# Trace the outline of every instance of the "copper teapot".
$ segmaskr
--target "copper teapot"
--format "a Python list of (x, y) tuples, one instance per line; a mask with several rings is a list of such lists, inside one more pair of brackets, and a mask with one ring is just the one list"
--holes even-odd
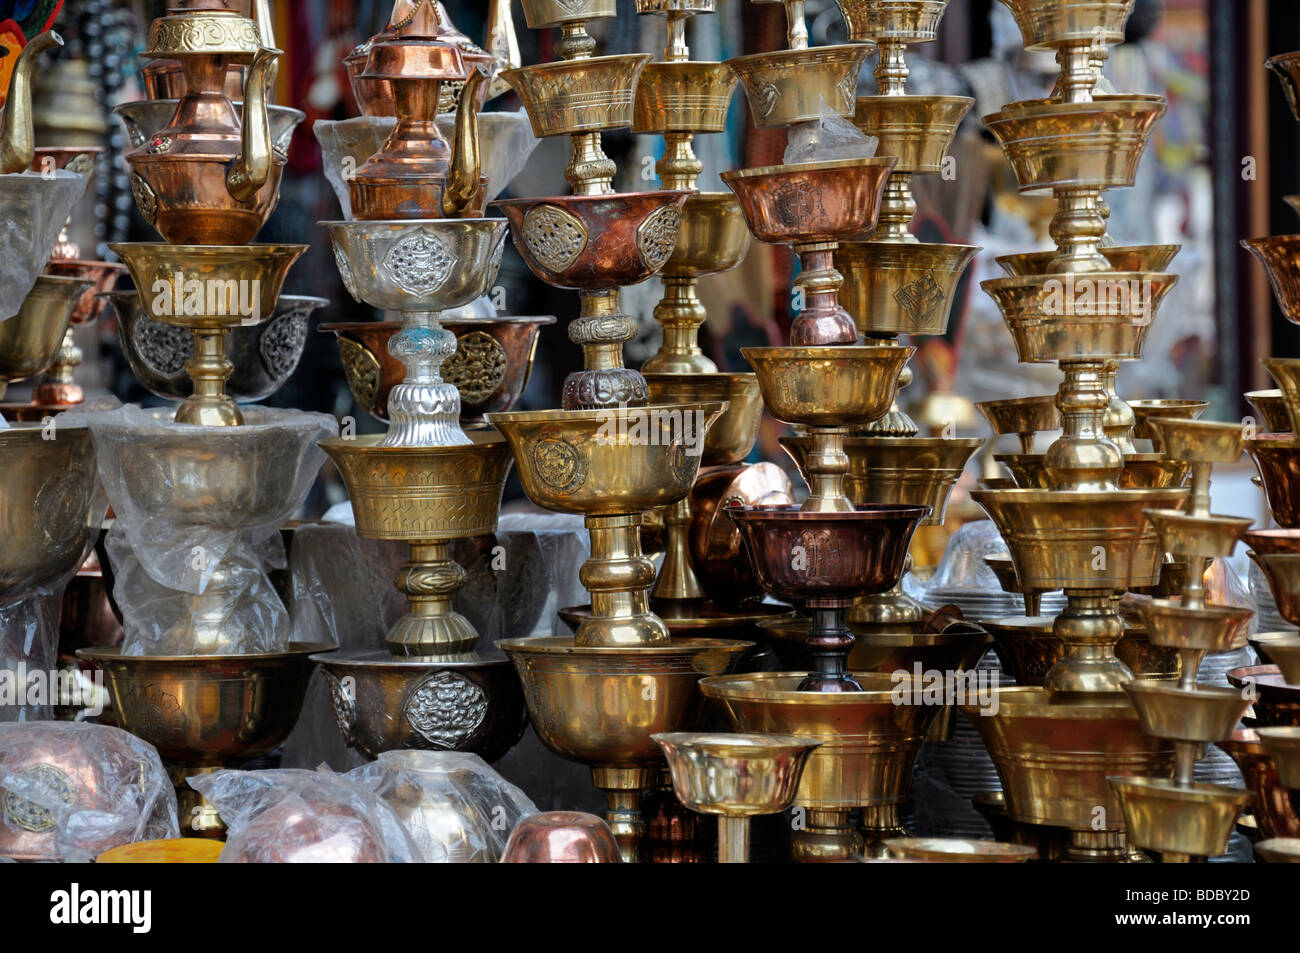
[[(180, 61), (184, 73), (186, 91), (168, 125), (125, 157), (131, 169), (131, 189), (142, 215), (171, 244), (240, 245), (251, 242), (275, 207), (285, 156), (272, 147), (267, 90), (282, 51), (264, 47), (255, 22), (229, 9), (177, 9), (151, 24), (148, 54)], [(248, 64), (241, 118), (223, 89), (230, 65)]]
[(464, 82), (462, 97), (466, 103), (476, 103), (492, 77), (479, 65), (474, 64), (460, 47), (462, 36), (447, 24), (445, 12), (435, 0), (397, 0), (387, 33), (372, 43), (363, 79), (388, 81), (392, 86), (396, 126), (383, 147), (348, 177), (352, 210), (357, 219), (376, 220), (472, 217), (482, 215), (485, 191), (480, 168), (477, 111), (471, 108), (458, 110), (450, 149), (436, 125), (442, 89), (447, 83)]

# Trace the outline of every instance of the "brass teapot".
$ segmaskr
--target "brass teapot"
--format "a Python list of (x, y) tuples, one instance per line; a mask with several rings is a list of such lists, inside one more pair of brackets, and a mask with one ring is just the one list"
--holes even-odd
[(382, 34), (372, 43), (363, 80), (387, 81), (392, 86), (396, 128), (381, 148), (348, 177), (352, 210), (356, 219), (375, 220), (481, 217), (485, 192), (480, 166), (477, 113), (474, 108), (457, 109), (452, 146), (448, 146), (436, 124), (444, 84), (463, 82), (462, 102), (477, 103), (490, 80), (489, 67), (473, 62), (460, 46), (463, 36), (447, 23), (445, 12), (435, 0), (397, 0), (387, 34)]
[(35, 138), (32, 105), (32, 86), (37, 58), (45, 51), (64, 44), (59, 34), (51, 30), (38, 35), (27, 44), (19, 55), (11, 75), (3, 113), (0, 117), (0, 174), (22, 173), (31, 168), (35, 155)]
[[(131, 189), (142, 215), (171, 244), (242, 245), (252, 241), (276, 205), (285, 156), (273, 148), (268, 111), (268, 87), (282, 51), (262, 46), (258, 28), (252, 20), (230, 10), (179, 9), (157, 19), (151, 24), (148, 55), (178, 60), (184, 72), (186, 91), (168, 125), (125, 157), (131, 169)], [(242, 119), (223, 90), (230, 65), (247, 64)]]

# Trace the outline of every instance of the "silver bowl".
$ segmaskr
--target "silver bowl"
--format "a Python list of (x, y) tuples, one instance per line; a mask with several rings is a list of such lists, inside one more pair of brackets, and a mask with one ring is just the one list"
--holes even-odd
[(349, 292), (357, 300), (381, 309), (410, 312), (440, 312), (463, 306), (488, 293), (496, 280), (508, 228), (505, 219), (468, 218), (412, 221), (350, 221), (321, 223), (330, 230), (338, 269)]
[[(327, 298), (281, 295), (270, 321), (256, 325), (244, 325), (231, 328), (227, 338), (226, 355), (235, 367), (226, 384), (226, 393), (237, 402), (258, 402), (279, 390), (296, 369), (306, 345), (311, 312), (328, 304)], [(118, 340), (133, 374), (152, 394), (165, 399), (182, 400), (190, 396), (193, 384), (185, 368), (193, 350), (193, 336), (187, 329), (159, 322), (146, 313), (135, 290), (126, 290), (99, 295), (111, 303), (117, 316)]]

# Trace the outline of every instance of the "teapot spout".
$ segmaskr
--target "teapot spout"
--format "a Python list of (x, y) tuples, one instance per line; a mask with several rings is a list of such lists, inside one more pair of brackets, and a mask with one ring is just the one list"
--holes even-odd
[(484, 47), (494, 57), (496, 69), (488, 95), (489, 100), (510, 91), (511, 87), (501, 76), (505, 70), (517, 68), (523, 64), (513, 20), (512, 0), (492, 0), (488, 14)]
[(30, 168), (35, 156), (35, 141), (31, 89), (36, 62), (41, 53), (54, 47), (62, 46), (64, 42), (57, 32), (49, 30), (31, 40), (19, 55), (11, 75), (3, 115), (0, 119), (0, 174), (21, 173)]
[(226, 187), (232, 198), (242, 202), (250, 202), (269, 179), (273, 160), (271, 135), (268, 111), (267, 86), (278, 59), (282, 54), (281, 50), (264, 48), (259, 50), (248, 70), (245, 84), (242, 123), (242, 140), (240, 153), (231, 163), (226, 174)]
[(481, 190), (481, 161), (478, 120), (474, 106), (481, 88), (490, 78), (484, 71), (475, 69), (464, 85), (455, 121), (452, 161), (447, 177), (442, 204), (443, 215), (448, 218), (462, 217), (478, 203)]

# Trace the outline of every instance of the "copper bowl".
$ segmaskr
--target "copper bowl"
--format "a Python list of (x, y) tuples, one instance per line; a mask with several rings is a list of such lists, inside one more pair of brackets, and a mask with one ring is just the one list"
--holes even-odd
[(230, 836), (219, 860), (223, 863), (381, 863), (388, 861), (388, 852), (378, 826), (366, 816), (350, 806), (339, 803), (305, 801), (298, 797), (285, 797), (282, 801), (256, 815), (241, 831)]
[(1290, 791), (1281, 784), (1275, 763), (1267, 751), (1258, 733), (1253, 729), (1242, 729), (1234, 732), (1229, 740), (1217, 742), (1218, 746), (1234, 760), (1241, 772), (1247, 788), (1255, 793), (1255, 800), (1251, 809), (1262, 837), (1300, 837), (1300, 817)]
[(636, 193), (502, 200), (490, 203), (501, 210), (509, 220), (515, 247), (536, 276), (556, 288), (591, 291), (606, 290), (641, 283), (659, 271), (674, 253), (681, 220), (681, 209), (691, 191), (653, 191)]
[(911, 538), (920, 521), (931, 513), (930, 506), (861, 505), (848, 512), (803, 512), (796, 506), (744, 506), (728, 502), (723, 511), (737, 523), (743, 533), (754, 571), (764, 590), (778, 599), (804, 600), (814, 607), (823, 601), (838, 603), (861, 596), (878, 594), (894, 587), (901, 578)]
[(1300, 554), (1300, 531), (1285, 529), (1249, 530), (1242, 535), (1242, 541), (1257, 553), (1266, 555), (1281, 554)]
[(723, 172), (720, 177), (736, 194), (754, 237), (762, 242), (776, 244), (805, 244), (861, 238), (876, 229), (883, 191), (897, 160), (893, 157), (884, 157), (781, 165)]
[(1300, 444), (1292, 434), (1270, 433), (1245, 441), (1246, 450), (1252, 458), (1259, 473), (1273, 518), (1279, 527), (1287, 529), (1300, 528)]
[(522, 818), (511, 833), (500, 859), (500, 863), (622, 863), (622, 857), (612, 831), (603, 819), (595, 815), (579, 812), (555, 811), (538, 813)]
[(692, 513), (690, 540), (692, 560), (701, 584), (714, 604), (725, 609), (735, 609), (761, 602), (764, 593), (753, 572), (740, 528), (724, 511), (723, 503), (735, 500), (749, 506), (791, 504), (793, 500), (791, 483), (784, 470), (774, 464), (765, 462), (747, 466), (719, 467), (701, 473), (690, 494)]
[[(440, 324), (458, 337), (458, 351), (441, 365), (442, 379), (457, 386), (461, 399), (461, 426), (483, 425), (483, 414), (510, 411), (526, 388), (536, 353), (541, 327), (555, 323), (553, 316), (485, 318), (443, 318)], [(358, 404), (375, 418), (387, 422), (387, 400), (392, 388), (404, 379), (407, 369), (388, 353), (388, 340), (403, 326), (398, 321), (328, 323), (320, 326), (318, 331), (335, 333), (348, 383)]]
[(1244, 689), (1249, 685), (1256, 695), (1252, 708), (1254, 713), (1243, 719), (1243, 724), (1249, 727), (1300, 726), (1300, 686), (1286, 683), (1277, 665), (1254, 665), (1231, 670), (1225, 675), (1229, 684), (1237, 688)]

